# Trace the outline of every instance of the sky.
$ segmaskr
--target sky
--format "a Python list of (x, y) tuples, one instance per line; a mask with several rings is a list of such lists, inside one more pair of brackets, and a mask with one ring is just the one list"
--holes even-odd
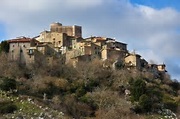
[(180, 13), (180, 0), (35, 0), (37, 1), (29, 0), (0, 0), (0, 41), (5, 40), (21, 36), (32, 37), (39, 35), (40, 32), (44, 30), (49, 30), (49, 24), (53, 22), (59, 22), (66, 26), (74, 25), (78, 25), (82, 26), (83, 37), (85, 38), (91, 36), (98, 36), (114, 38), (120, 42), (127, 43), (128, 45), (128, 49), (130, 52), (134, 50), (138, 53), (145, 59), (151, 63), (155, 63), (160, 64), (165, 63), (169, 74), (170, 74), (172, 79), (176, 79), (180, 81)]

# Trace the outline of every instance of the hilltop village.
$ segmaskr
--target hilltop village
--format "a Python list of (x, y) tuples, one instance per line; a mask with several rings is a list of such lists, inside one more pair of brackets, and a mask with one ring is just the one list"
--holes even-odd
[(152, 72), (156, 76), (166, 73), (165, 64), (150, 64), (144, 59), (142, 59), (140, 55), (134, 52), (130, 53), (127, 48), (127, 44), (120, 42), (115, 39), (111, 38), (100, 37), (92, 36), (88, 38), (82, 38), (82, 27), (74, 25), (75, 26), (64, 26), (58, 22), (50, 24), (50, 31), (43, 31), (37, 36), (33, 38), (21, 37), (16, 38), (8, 40), (9, 46), (10, 46), (9, 51), (9, 56), (10, 60), (18, 60), (20, 63), (28, 65), (37, 61), (40, 56), (44, 57), (50, 66), (54, 59), (60, 59), (62, 64), (71, 64), (76, 67), (76, 63), (83, 61), (87, 61), (88, 62), (94, 60), (92, 59), (97, 59), (101, 60), (105, 62), (110, 62), (108, 65), (107, 63), (103, 66), (108, 67), (117, 68), (118, 66), (122, 66), (128, 69), (135, 69), (143, 71), (148, 71)]
[(32, 38), (24, 37), (19, 37), (1, 42), (0, 49), (0, 118), (15, 119), (28, 119), (32, 118), (45, 119), (86, 119), (142, 119), (176, 119), (179, 117), (180, 93), (180, 84), (176, 81), (172, 81), (167, 73), (165, 64), (152, 64), (148, 62), (135, 52), (129, 52), (126, 43), (123, 43), (118, 40), (111, 38), (93, 36), (86, 38), (82, 38), (82, 30), (81, 26), (64, 26), (60, 23), (52, 23), (50, 26), (50, 30), (41, 32), (38, 36)]

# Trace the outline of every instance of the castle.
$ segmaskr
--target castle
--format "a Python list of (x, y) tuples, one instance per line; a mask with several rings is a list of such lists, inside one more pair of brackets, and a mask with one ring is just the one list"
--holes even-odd
[(60, 58), (61, 56), (62, 63), (66, 64), (71, 63), (75, 65), (77, 62), (84, 61), (90, 61), (94, 59), (98, 59), (104, 61), (110, 60), (111, 62), (116, 63), (120, 62), (124, 64), (127, 69), (136, 69), (140, 70), (147, 69), (157, 73), (161, 72), (162, 73), (166, 72), (165, 65), (166, 64), (150, 64), (144, 59), (142, 59), (140, 55), (135, 53), (136, 52), (130, 53), (127, 49), (127, 44), (118, 41), (112, 38), (98, 37), (92, 36), (88, 38), (82, 38), (82, 28), (83, 27), (74, 25), (75, 26), (64, 26), (60, 23), (56, 22), (58, 23), (54, 23), (50, 24), (50, 30), (48, 31), (43, 31), (37, 36), (33, 38), (21, 37), (19, 37), (14, 39), (8, 40), (10, 46), (9, 53), (9, 58), (12, 60), (17, 60), (26, 65), (36, 62), (40, 56), (44, 56), (44, 57), (50, 65), (53, 62), (54, 58)]

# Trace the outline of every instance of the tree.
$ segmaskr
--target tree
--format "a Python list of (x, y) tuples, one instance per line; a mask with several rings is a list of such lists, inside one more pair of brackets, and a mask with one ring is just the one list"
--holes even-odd
[(144, 112), (146, 112), (151, 111), (152, 107), (152, 103), (150, 98), (148, 98), (150, 97), (145, 94), (144, 94), (140, 96), (139, 100), (139, 104)]
[(144, 94), (146, 90), (146, 85), (144, 81), (140, 79), (138, 79), (132, 82), (134, 83), (130, 84), (133, 85), (131, 87), (131, 91), (132, 101), (138, 101), (140, 97), (140, 96)]
[(8, 53), (9, 51), (9, 43), (6, 41), (2, 41), (0, 45), (0, 52), (4, 52)]
[(0, 88), (1, 90), (10, 91), (12, 89), (16, 89), (16, 81), (14, 79), (3, 77), (5, 78), (1, 78), (0, 81), (1, 81), (0, 84)]

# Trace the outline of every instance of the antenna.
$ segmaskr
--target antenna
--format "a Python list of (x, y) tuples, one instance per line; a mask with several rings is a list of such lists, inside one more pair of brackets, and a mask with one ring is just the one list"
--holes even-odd
[(136, 50), (134, 48), (133, 50), (133, 54), (135, 55), (136, 54)]

